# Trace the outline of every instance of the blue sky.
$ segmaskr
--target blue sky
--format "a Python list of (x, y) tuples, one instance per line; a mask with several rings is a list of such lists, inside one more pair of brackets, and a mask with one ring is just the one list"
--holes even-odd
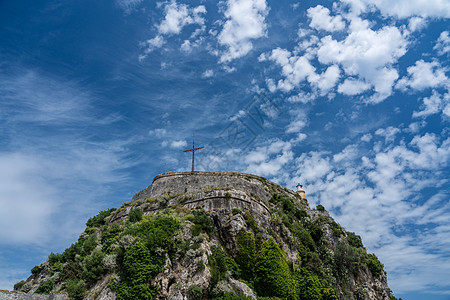
[(396, 296), (405, 299), (450, 299), (449, 123), (450, 119), (449, 69), (450, 41), (450, 2), (440, 0), (409, 0), (271, 1), (266, 0), (178, 1), (157, 2), (142, 0), (78, 1), (16, 1), (0, 1), (0, 275), (0, 288), (11, 289), (14, 283), (27, 277), (31, 268), (45, 260), (49, 252), (61, 252), (77, 239), (89, 217), (104, 209), (118, 207), (135, 193), (149, 185), (155, 175), (163, 172), (190, 169), (190, 155), (182, 151), (191, 147), (193, 133), (197, 145), (206, 147), (196, 155), (198, 170), (242, 171), (260, 175), (293, 189), (298, 182), (304, 184), (311, 207), (320, 203), (348, 230), (360, 234), (368, 250), (377, 254), (385, 265), (390, 286)]

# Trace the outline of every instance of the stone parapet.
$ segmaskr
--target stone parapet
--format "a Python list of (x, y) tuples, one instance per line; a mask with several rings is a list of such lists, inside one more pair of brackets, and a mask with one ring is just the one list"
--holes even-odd
[(233, 172), (197, 172), (170, 172), (157, 175), (154, 179), (152, 185), (134, 195), (132, 201), (151, 198), (156, 198), (164, 194), (174, 195), (197, 192), (210, 189), (223, 189), (221, 190), (233, 189), (245, 191), (264, 201), (270, 199), (271, 195), (264, 183), (267, 179), (250, 174)]
[(48, 295), (36, 294), (31, 293), (31, 294), (20, 292), (14, 291), (0, 290), (0, 300), (64, 300), (68, 299), (68, 298), (67, 294), (52, 294)]

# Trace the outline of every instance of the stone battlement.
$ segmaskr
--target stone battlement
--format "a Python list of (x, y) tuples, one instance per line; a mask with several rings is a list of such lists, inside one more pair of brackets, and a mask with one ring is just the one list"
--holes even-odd
[(271, 195), (265, 183), (269, 181), (262, 177), (246, 173), (230, 172), (204, 172), (197, 171), (193, 172), (173, 172), (163, 173), (155, 177), (152, 184), (132, 197), (132, 201), (150, 198), (155, 198), (164, 194), (172, 194), (172, 195), (188, 193), (199, 192), (210, 189), (223, 189), (221, 190), (233, 189), (245, 191), (264, 201), (270, 199)]
[[(201, 208), (210, 211), (215, 211), (230, 212), (234, 209), (238, 209), (243, 211), (247, 211), (255, 215), (264, 216), (267, 218), (270, 214), (269, 201), (273, 193), (282, 193), (289, 194), (293, 197), (299, 199), (298, 195), (292, 191), (270, 181), (262, 177), (246, 173), (230, 172), (197, 172), (173, 172), (163, 173), (156, 176), (151, 185), (134, 195), (131, 202), (137, 204), (139, 208), (143, 211), (144, 215), (152, 214), (167, 207), (171, 207), (182, 206), (189, 209)], [(115, 222), (126, 218), (134, 205), (130, 205), (112, 215), (110, 222)], [(302, 205), (307, 206), (306, 201)]]

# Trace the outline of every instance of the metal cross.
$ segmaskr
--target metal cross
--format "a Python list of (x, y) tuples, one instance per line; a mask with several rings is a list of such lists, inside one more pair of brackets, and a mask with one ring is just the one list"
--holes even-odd
[(194, 139), (193, 140), (193, 145), (192, 149), (186, 150), (183, 152), (192, 152), (192, 172), (194, 172), (194, 155), (195, 151), (199, 150), (204, 148), (205, 147), (201, 147), (195, 148)]

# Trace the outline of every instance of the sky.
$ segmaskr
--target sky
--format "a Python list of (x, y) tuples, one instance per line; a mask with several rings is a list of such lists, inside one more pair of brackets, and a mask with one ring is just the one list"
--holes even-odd
[(191, 155), (182, 151), (192, 147), (192, 141), (205, 148), (196, 152), (196, 170), (246, 172), (259, 175), (292, 189), (299, 183), (303, 184), (311, 207), (322, 204), (339, 224), (361, 236), (368, 251), (377, 255), (384, 264), (390, 287), (396, 296), (405, 299), (450, 299), (450, 168), (450, 88), (449, 71), (450, 39), (450, 2), (445, 0), (357, 0), (323, 1), (226, 0), (220, 1), (76, 0), (0, 1), (0, 228), (0, 289), (12, 289), (13, 284), (28, 277), (32, 267), (44, 261), (50, 252), (60, 253), (78, 238), (88, 218), (107, 208), (118, 207), (135, 193), (151, 184), (153, 177), (162, 172), (191, 169)]

